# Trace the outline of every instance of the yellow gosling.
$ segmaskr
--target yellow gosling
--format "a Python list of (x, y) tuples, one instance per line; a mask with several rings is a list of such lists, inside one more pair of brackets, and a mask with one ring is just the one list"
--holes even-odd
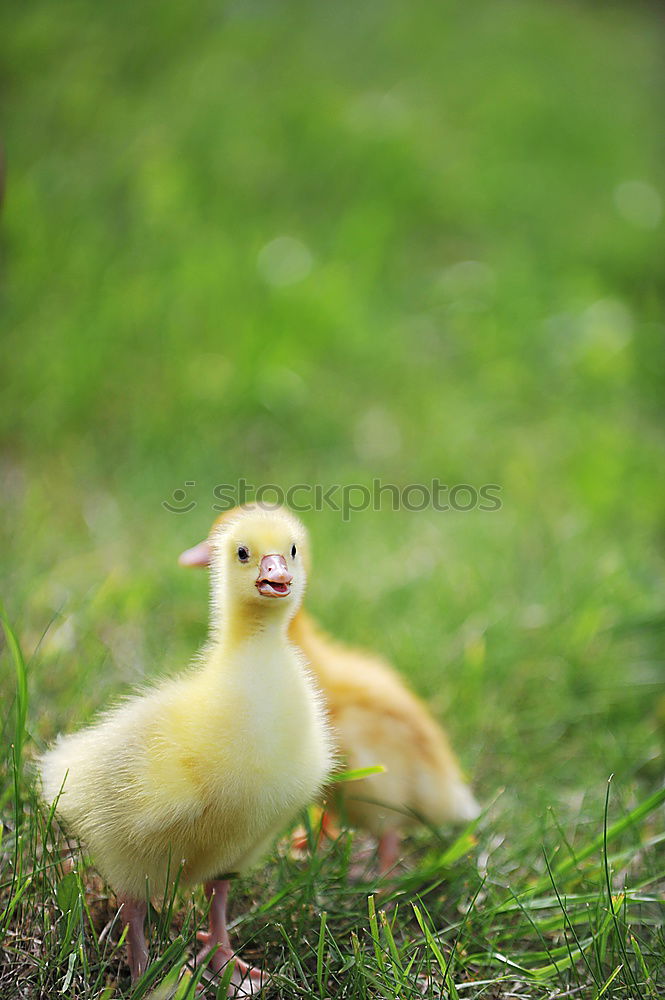
[(202, 955), (215, 948), (209, 967), (217, 973), (233, 958), (236, 963), (229, 996), (251, 995), (264, 985), (268, 977), (235, 957), (226, 930), (227, 875), (245, 870), (261, 859), (278, 833), (298, 811), (316, 798), (332, 767), (332, 746), (325, 710), (300, 652), (287, 635), (288, 625), (300, 605), (306, 582), (306, 530), (288, 511), (270, 512), (258, 510), (238, 511), (215, 528), (208, 542), (211, 571), (211, 627), (208, 641), (186, 673), (125, 701), (83, 731), (60, 738), (39, 762), (44, 796), (49, 804), (57, 800), (57, 813), (66, 828), (83, 842), (122, 901), (122, 917), (128, 925), (128, 959), (133, 980), (145, 970), (148, 954), (143, 926), (148, 895), (161, 896), (178, 874), (184, 883), (204, 883), (210, 903), (210, 928)]

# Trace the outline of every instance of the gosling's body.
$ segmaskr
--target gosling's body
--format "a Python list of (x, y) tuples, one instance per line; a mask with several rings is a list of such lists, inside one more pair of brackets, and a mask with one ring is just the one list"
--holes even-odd
[[(480, 808), (463, 774), (445, 733), (422, 701), (407, 688), (402, 678), (381, 658), (336, 642), (322, 631), (305, 611), (301, 610), (292, 621), (289, 632), (291, 638), (303, 651), (324, 694), (338, 751), (351, 769), (381, 764), (386, 770), (339, 788), (343, 801), (343, 809), (352, 825), (366, 829), (380, 840), (390, 833), (405, 831), (421, 818), (434, 825), (472, 821), (479, 815)], [(390, 866), (395, 861), (394, 850), (389, 850), (383, 866)]]
[(316, 798), (332, 767), (332, 745), (324, 707), (301, 653), (287, 636), (288, 623), (302, 600), (307, 570), (297, 549), (306, 549), (306, 533), (299, 521), (287, 512), (242, 511), (219, 527), (210, 540), (212, 598), (210, 638), (189, 671), (121, 704), (79, 734), (61, 737), (40, 763), (44, 794), (69, 830), (82, 841), (123, 902), (123, 916), (128, 925), (129, 964), (134, 980), (144, 971), (148, 956), (143, 929), (146, 896), (161, 896), (170, 883), (204, 883), (211, 902), (208, 950), (216, 948), (209, 966), (217, 972), (232, 958), (237, 959), (230, 994), (260, 990), (266, 978), (233, 955), (226, 929), (227, 874), (245, 870), (262, 857), (274, 837), (297, 812)]
[(194, 884), (224, 873), (243, 871), (260, 858), (271, 841), (302, 805), (314, 799), (330, 767), (328, 748), (319, 736), (324, 724), (322, 710), (299, 652), (284, 637), (266, 632), (240, 642), (228, 653), (218, 645), (209, 646), (200, 669), (121, 705), (94, 726), (59, 741), (43, 760), (42, 771), (45, 796), (52, 803), (62, 786), (57, 810), (64, 822), (86, 844), (102, 873), (119, 893), (141, 899), (146, 895), (146, 878), (151, 894), (161, 895), (182, 864), (181, 881)]

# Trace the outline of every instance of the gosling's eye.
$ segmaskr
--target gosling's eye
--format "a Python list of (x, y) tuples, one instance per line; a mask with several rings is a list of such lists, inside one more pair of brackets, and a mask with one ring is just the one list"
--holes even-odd
[(292, 545), (291, 553), (291, 557), (294, 558), (296, 557), (297, 550), (295, 545), (296, 544)]
[(239, 546), (237, 552), (238, 557), (239, 561), (245, 563), (249, 561), (250, 554), (248, 548), (245, 546)]

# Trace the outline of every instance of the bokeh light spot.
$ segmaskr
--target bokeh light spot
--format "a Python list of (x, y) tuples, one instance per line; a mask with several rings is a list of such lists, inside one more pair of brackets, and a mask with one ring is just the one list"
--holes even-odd
[(639, 228), (648, 229), (655, 229), (661, 222), (663, 211), (662, 197), (653, 185), (641, 180), (625, 181), (618, 185), (614, 192), (614, 201), (619, 214), (627, 221)]
[(290, 236), (279, 236), (264, 245), (257, 256), (257, 267), (260, 274), (268, 284), (277, 287), (282, 287), (295, 284), (305, 279), (311, 272), (313, 265), (313, 257), (308, 247), (300, 240)]

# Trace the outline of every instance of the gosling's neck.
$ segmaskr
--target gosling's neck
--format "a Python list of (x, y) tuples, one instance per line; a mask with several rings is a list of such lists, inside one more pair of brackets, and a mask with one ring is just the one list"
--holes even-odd
[[(289, 616), (281, 613), (238, 615), (229, 613), (210, 636), (202, 668), (209, 677), (213, 689), (220, 683), (225, 691), (228, 685), (250, 686), (257, 696), (261, 691), (274, 692), (276, 678), (278, 688), (282, 689), (289, 684), (294, 672), (300, 675), (301, 669), (297, 660), (288, 655), (290, 645), (287, 635)], [(287, 663), (292, 663), (292, 670), (284, 671)]]
[(296, 609), (280, 600), (279, 603), (261, 604), (257, 601), (239, 602), (232, 602), (226, 605), (224, 614), (213, 615), (211, 633), (211, 641), (227, 655), (258, 638), (268, 643), (282, 644), (287, 642), (287, 632)]

